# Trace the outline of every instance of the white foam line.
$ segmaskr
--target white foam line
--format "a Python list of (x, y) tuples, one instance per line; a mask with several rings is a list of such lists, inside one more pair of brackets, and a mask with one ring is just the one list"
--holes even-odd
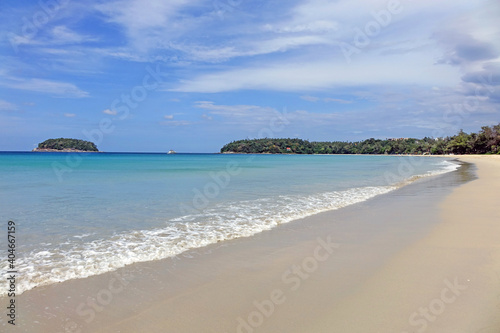
[[(393, 187), (366, 187), (337, 192), (331, 192), (303, 197), (297, 196), (281, 196), (273, 200), (265, 199), (241, 202), (209, 209), (202, 214), (187, 216), (171, 221), (165, 228), (150, 230), (141, 230), (114, 235), (108, 239), (97, 240), (86, 243), (68, 242), (70, 249), (62, 252), (62, 249), (36, 251), (31, 253), (25, 258), (18, 258), (17, 265), (20, 273), (17, 283), (18, 293), (40, 286), (77, 278), (83, 278), (115, 270), (130, 264), (173, 257), (193, 248), (198, 248), (221, 241), (251, 236), (290, 221), (324, 211), (344, 207), (390, 191)], [(5, 291), (3, 280), (0, 284), (0, 290)]]
[[(166, 227), (152, 230), (141, 230), (118, 234), (109, 238), (85, 243), (71, 242), (64, 243), (71, 249), (40, 250), (32, 252), (25, 258), (17, 258), (19, 274), (17, 284), (18, 294), (36, 287), (79, 278), (83, 278), (108, 272), (135, 263), (162, 259), (178, 255), (190, 249), (199, 248), (221, 241), (250, 236), (275, 227), (280, 224), (326, 211), (337, 209), (367, 200), (381, 194), (387, 193), (399, 187), (393, 185), (356, 188), (340, 191), (336, 191), (306, 196), (282, 196), (272, 199), (262, 199), (232, 203), (226, 203), (210, 209), (206, 209), (203, 213), (184, 216), (168, 221)], [(453, 171), (459, 168), (459, 164), (443, 161), (443, 168), (415, 177), (426, 177)], [(5, 281), (0, 281), (1, 292), (7, 290)], [(409, 178), (407, 184), (413, 181)], [(78, 237), (84, 238), (87, 234)]]

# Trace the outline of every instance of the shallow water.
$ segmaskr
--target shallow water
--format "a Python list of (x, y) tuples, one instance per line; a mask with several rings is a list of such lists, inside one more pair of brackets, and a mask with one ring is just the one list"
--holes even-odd
[[(445, 158), (381, 156), (256, 155), (185, 154), (124, 154), (0, 153), (0, 195), (3, 221), (14, 220), (17, 226), (16, 234), (18, 246), (17, 263), (19, 272), (18, 293), (42, 285), (109, 272), (130, 264), (175, 256), (187, 250), (230, 239), (249, 236), (299, 218), (350, 205), (393, 190), (417, 178), (455, 170), (459, 166)], [(2, 263), (7, 261), (2, 252)], [(1, 281), (0, 290), (6, 290), (3, 285)]]

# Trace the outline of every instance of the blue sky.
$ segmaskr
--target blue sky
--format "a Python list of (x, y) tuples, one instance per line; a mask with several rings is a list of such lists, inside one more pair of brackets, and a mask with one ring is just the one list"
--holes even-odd
[(369, 138), (444, 136), (455, 134), (458, 130), (477, 131), (481, 126), (497, 124), (500, 120), (500, 5), (497, 1), (443, 0), (437, 1), (385, 0), (270, 0), (266, 1), (230, 0), (121, 0), (101, 1), (41, 0), (37, 1), (2, 1), (0, 12), (0, 150), (30, 150), (46, 138), (69, 137), (94, 141), (102, 151), (145, 151), (216, 152), (226, 143), (236, 139), (267, 137), (296, 137), (312, 140), (357, 140)]

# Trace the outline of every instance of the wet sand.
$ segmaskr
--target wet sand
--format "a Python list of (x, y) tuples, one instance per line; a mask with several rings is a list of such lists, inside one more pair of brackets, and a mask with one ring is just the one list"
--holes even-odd
[[(395, 191), (352, 206), (298, 220), (248, 238), (238, 239), (187, 252), (175, 258), (132, 265), (111, 273), (34, 289), (17, 297), (17, 326), (13, 328), (2, 319), (0, 329), (9, 332), (326, 332), (467, 332), (487, 333), (500, 332), (500, 214), (497, 208), (500, 189), (500, 159), (495, 157), (459, 157), (462, 161), (471, 163), (452, 173), (423, 179)], [(5, 309), (4, 298), (0, 304)]]

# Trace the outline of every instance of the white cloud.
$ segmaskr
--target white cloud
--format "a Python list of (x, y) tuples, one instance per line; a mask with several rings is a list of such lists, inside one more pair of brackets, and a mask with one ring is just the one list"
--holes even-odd
[(312, 102), (316, 102), (320, 100), (320, 98), (318, 97), (307, 95), (303, 96), (300, 97), (300, 98), (307, 101)]
[(195, 107), (210, 110), (210, 113), (223, 116), (231, 116), (233, 117), (251, 115), (261, 115), (273, 113), (277, 112), (274, 108), (268, 107), (264, 107), (253, 105), (218, 105), (213, 102), (209, 101), (199, 101), (195, 103)]
[(500, 45), (497, 40), (500, 40), (500, 27), (497, 23), (500, 10), (500, 3), (496, 2), (490, 2), (488, 6), (484, 6), (477, 8), (471, 8), (468, 12), (449, 20), (437, 29), (433, 36), (442, 50), (441, 56), (437, 63), (459, 66), (464, 73), (473, 72), (483, 70), (487, 63), (493, 61), (500, 61)]
[[(23, 45), (40, 46), (42, 47), (47, 46), (56, 46), (74, 44), (78, 44), (98, 41), (99, 39), (90, 35), (82, 34), (72, 30), (66, 26), (62, 25), (57, 25), (45, 34), (40, 34), (33, 37), (22, 35), (10, 34), (9, 39), (10, 43), (17, 46)], [(72, 51), (67, 50), (45, 49), (44, 52), (61, 53), (68, 53)]]
[(293, 25), (279, 25), (267, 24), (264, 26), (264, 30), (277, 33), (295, 33), (299, 32), (301, 33), (305, 32), (316, 33), (329, 33), (338, 30), (338, 23), (334, 21), (330, 20), (318, 20), (305, 23), (301, 23)]
[(353, 103), (351, 102), (353, 101), (349, 100), (334, 98), (324, 98), (323, 100), (326, 102), (333, 102), (343, 104), (348, 104)]
[(24, 90), (48, 94), (55, 97), (68, 98), (81, 98), (88, 97), (89, 93), (80, 89), (75, 85), (71, 83), (54, 81), (49, 80), (32, 78), (31, 79), (10, 78), (0, 83), (0, 85), (13, 89)]
[(105, 113), (103, 114), (114, 115), (112, 116), (117, 115), (117, 111), (115, 110), (106, 109), (101, 112)]
[(14, 48), (17, 49), (17, 46), (24, 45), (33, 44), (37, 42), (34, 39), (19, 35), (13, 34), (9, 36), (8, 35), (9, 41)]
[(400, 56), (391, 56), (377, 57), (368, 55), (354, 64), (347, 64), (342, 61), (334, 61), (328, 59), (306, 62), (282, 61), (275, 63), (269, 63), (265, 66), (254, 66), (212, 73), (198, 76), (192, 79), (183, 81), (176, 87), (169, 89), (170, 91), (211, 93), (249, 89), (260, 90), (305, 91), (319, 90), (344, 86), (386, 85), (390, 84), (453, 85), (460, 81), (460, 73), (455, 69), (443, 66), (435, 66), (432, 61), (434, 59), (423, 58), (417, 53), (402, 59)]
[[(190, 60), (219, 62), (233, 59), (233, 69), (222, 69), (214, 67), (212, 71), (184, 77), (171, 91), (208, 93), (249, 89), (260, 90), (305, 91), (328, 89), (343, 85), (354, 86), (397, 84), (438, 85), (453, 86), (460, 82), (460, 70), (444, 66), (434, 66), (443, 49), (430, 36), (451, 18), (466, 14), (471, 10), (482, 5), (465, 1), (442, 0), (444, 2), (425, 1), (402, 3), (397, 13), (390, 13), (387, 0), (336, 1), (322, 0), (303, 0), (291, 9), (283, 9), (286, 14), (278, 15), (275, 21), (243, 25), (246, 29), (237, 25), (234, 33), (230, 35), (218, 35), (219, 39), (210, 39), (210, 43), (198, 38), (189, 39), (190, 43), (170, 43), (171, 48), (183, 52)], [(363, 30), (371, 22), (379, 25), (380, 31), (368, 37), (367, 43), (361, 46), (352, 44), (358, 28)], [(350, 65), (346, 60), (338, 42), (345, 42), (355, 46), (357, 51), (349, 56)], [(376, 23), (382, 13), (389, 13), (388, 24)], [(257, 66), (251, 57), (278, 54), (275, 58), (260, 58)], [(350, 103), (349, 100), (331, 99), (323, 102)], [(489, 34), (489, 42), (495, 42), (500, 36)], [(483, 28), (481, 36), (486, 39)]]
[[(238, 61), (245, 61), (254, 57), (280, 53), (281, 61), (299, 64), (301, 60), (287, 58), (292, 51), (304, 59), (314, 61), (318, 54), (331, 57), (332, 61), (342, 54), (338, 45), (339, 41), (352, 43), (356, 28), (364, 29), (369, 22), (375, 22), (374, 13), (388, 12), (387, 0), (332, 1), (328, 0), (308, 0), (296, 1), (292, 5), (278, 8), (269, 5), (268, 13), (262, 13), (259, 6), (252, 7), (238, 2), (237, 10), (229, 10), (223, 19), (216, 15), (220, 3), (210, 5), (200, 0), (173, 0), (169, 1), (155, 0), (145, 3), (139, 0), (115, 0), (94, 6), (108, 21), (119, 25), (127, 38), (127, 45), (117, 48), (95, 50), (100, 54), (138, 62), (157, 60), (186, 67), (197, 61), (218, 63), (238, 58)], [(480, 6), (466, 1), (443, 0), (439, 2), (425, 0), (411, 3), (402, 2), (398, 13), (390, 15), (389, 24), (383, 26), (380, 33), (370, 37), (369, 45), (360, 49), (362, 53), (369, 55), (394, 52), (405, 53), (427, 46), (429, 50), (421, 56), (434, 63), (436, 59), (436, 48), (429, 41), (429, 36), (449, 16)], [(74, 40), (80, 38), (66, 28), (57, 27), (61, 39)], [(247, 63), (239, 63), (238, 67), (252, 67)], [(204, 31), (212, 31), (209, 39)], [(244, 19), (251, 16), (256, 19), (250, 20)], [(265, 64), (266, 59), (258, 59)], [(361, 61), (354, 55), (355, 61)], [(194, 77), (187, 77), (191, 82)]]
[[(123, 28), (129, 45), (135, 52), (125, 49), (115, 51), (109, 50), (107, 54), (135, 61), (141, 61), (147, 53), (154, 54), (158, 57), (164, 57), (164, 52), (180, 51), (187, 60), (218, 62), (225, 61), (237, 57), (248, 57), (286, 51), (312, 45), (328, 45), (335, 41), (331, 32), (337, 30), (337, 22), (327, 19), (321, 19), (310, 21), (286, 21), (278, 24), (274, 15), (272, 23), (261, 23), (264, 19), (260, 18), (256, 20), (237, 20), (238, 15), (244, 16), (249, 15), (262, 15), (256, 11), (252, 13), (252, 7), (245, 8), (250, 12), (245, 15), (245, 11), (231, 12), (231, 20), (225, 20), (213, 14), (217, 12), (217, 4), (209, 5), (200, 0), (189, 1), (185, 0), (176, 0), (166, 1), (156, 0), (150, 1), (146, 4), (138, 0), (116, 0), (104, 4), (96, 5), (97, 10), (106, 15), (108, 21), (118, 24)], [(211, 38), (207, 39), (205, 33), (208, 29), (214, 32)], [(193, 9), (197, 13), (193, 16)]]
[(70, 118), (74, 117), (77, 115), (73, 113), (64, 113), (64, 116)]
[(336, 98), (321, 98), (313, 96), (307, 95), (304, 96), (301, 96), (300, 98), (307, 101), (312, 102), (322, 101), (328, 103), (328, 102), (332, 102), (344, 104), (349, 104), (353, 102), (349, 100), (347, 100)]
[(284, 37), (280, 36), (275, 38), (260, 38), (256, 40), (248, 40), (244, 39), (236, 41), (231, 46), (197, 45), (188, 45), (171, 43), (170, 46), (179, 51), (184, 52), (189, 59), (200, 61), (209, 61), (218, 62), (240, 57), (250, 57), (288, 51), (289, 50), (315, 45), (325, 45), (332, 44), (331, 39), (318, 36), (290, 36)]
[(174, 115), (164, 115), (164, 119), (173, 119), (174, 117)]
[(190, 3), (186, 0), (173, 0), (169, 1), (153, 0), (146, 3), (139, 0), (117, 0), (115, 1), (110, 1), (104, 4), (97, 5), (96, 9), (107, 15), (110, 21), (124, 25), (130, 30), (137, 31), (150, 28), (156, 28), (169, 23), (169, 20), (176, 16), (181, 8)]
[(186, 8), (196, 6), (201, 0), (171, 0), (167, 1), (161, 0), (151, 0), (146, 3), (140, 0), (116, 0), (100, 4), (95, 7), (98, 11), (107, 16), (108, 21), (119, 25), (123, 27), (129, 43), (132, 48), (142, 53), (146, 53), (151, 49), (156, 49), (176, 36), (180, 36), (185, 32), (190, 30), (192, 25), (197, 25), (196, 18), (189, 15), (182, 14), (181, 11)]

